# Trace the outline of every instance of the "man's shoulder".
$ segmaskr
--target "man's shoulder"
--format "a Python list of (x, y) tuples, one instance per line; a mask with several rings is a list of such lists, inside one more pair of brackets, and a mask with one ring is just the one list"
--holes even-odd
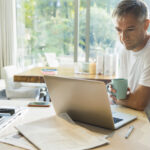
[(146, 47), (144, 51), (143, 50), (143, 55), (141, 55), (141, 59), (144, 63), (144, 66), (150, 66), (150, 42)]
[(142, 58), (145, 63), (150, 64), (150, 47), (148, 48), (147, 49), (147, 50), (143, 56)]
[(145, 58), (148, 58), (150, 61), (149, 57), (150, 59), (150, 40), (149, 40), (143, 51), (144, 56), (143, 54), (144, 59)]
[(147, 42), (145, 47), (144, 48), (145, 53), (150, 54), (150, 37), (149, 40)]

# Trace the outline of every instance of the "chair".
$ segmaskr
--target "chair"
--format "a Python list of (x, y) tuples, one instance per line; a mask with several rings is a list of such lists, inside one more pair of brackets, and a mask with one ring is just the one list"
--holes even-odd
[(13, 76), (18, 73), (18, 70), (16, 66), (7, 66), (3, 68), (2, 69), (2, 78), (4, 78), (6, 87), (6, 95), (8, 99), (17, 98), (33, 98), (35, 99), (39, 97), (40, 93), (40, 88), (36, 87), (28, 86), (24, 86), (23, 83), (18, 83), (13, 81)]

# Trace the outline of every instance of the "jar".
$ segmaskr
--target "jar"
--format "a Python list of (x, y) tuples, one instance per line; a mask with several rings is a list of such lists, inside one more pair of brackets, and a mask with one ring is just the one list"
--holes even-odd
[(95, 75), (96, 73), (96, 62), (94, 61), (90, 63), (89, 66), (89, 74), (91, 75)]

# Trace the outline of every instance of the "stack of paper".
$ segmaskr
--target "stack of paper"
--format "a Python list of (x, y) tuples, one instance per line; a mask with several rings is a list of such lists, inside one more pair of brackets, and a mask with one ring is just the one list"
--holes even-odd
[(79, 150), (88, 149), (100, 146), (109, 143), (102, 135), (95, 135), (94, 133), (87, 129), (77, 125), (66, 115), (62, 115), (61, 117), (59, 116), (53, 116), (53, 117), (40, 120), (26, 124), (16, 127), (22, 135), (26, 137), (35, 147), (42, 150), (46, 150), (50, 149), (55, 150)]
[(16, 132), (12, 134), (7, 136), (0, 139), (0, 142), (11, 145), (13, 146), (22, 148), (28, 150), (38, 150), (29, 142), (21, 135), (17, 132)]
[(16, 120), (19, 116), (21, 116), (27, 111), (27, 107), (13, 107), (1, 106), (0, 108), (4, 108), (3, 109), (5, 108), (9, 109), (7, 108), (11, 108), (15, 110), (15, 113), (13, 115), (7, 116), (1, 116), (0, 119), (0, 131), (1, 131), (10, 125), (11, 125), (12, 122)]

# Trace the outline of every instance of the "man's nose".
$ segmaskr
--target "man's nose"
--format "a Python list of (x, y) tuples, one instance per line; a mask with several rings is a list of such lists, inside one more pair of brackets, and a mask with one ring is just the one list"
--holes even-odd
[(124, 30), (121, 34), (121, 38), (123, 41), (128, 39), (128, 36), (126, 32)]

